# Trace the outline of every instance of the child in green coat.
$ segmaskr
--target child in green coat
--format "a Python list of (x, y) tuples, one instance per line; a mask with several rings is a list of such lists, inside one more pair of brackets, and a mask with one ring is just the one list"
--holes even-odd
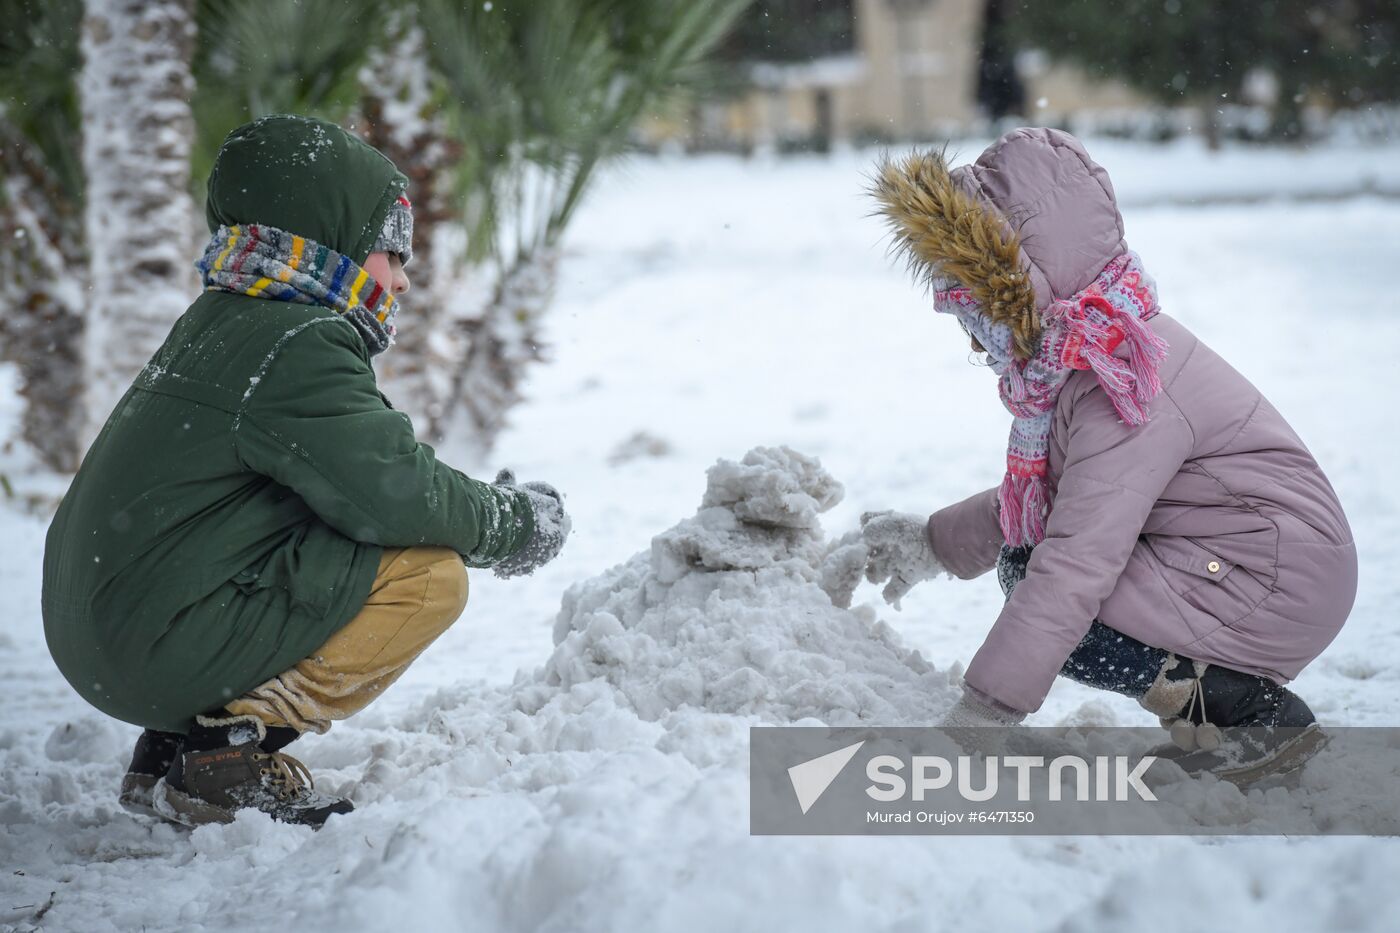
[(352, 808), (349, 801), (314, 792), (304, 766), (280, 750), (305, 731), (323, 732), (379, 695), (463, 610), (467, 593), (466, 567), (492, 567), (499, 576), (526, 574), (557, 555), (569, 530), (559, 493), (544, 483), (477, 482), (440, 461), (378, 390), (370, 359), (390, 346), (411, 252), (412, 214), (404, 176), (381, 154), (331, 122), (275, 115), (235, 129), (221, 147), (209, 181), (207, 211), (212, 238), (198, 266), (206, 286), (117, 406), (82, 464), (48, 532), (44, 565), (43, 611), (50, 653), (73, 687), (97, 709), (144, 728), (122, 787), (122, 803), (190, 824), (230, 820), (239, 808), (256, 807), (282, 820), (315, 824)]

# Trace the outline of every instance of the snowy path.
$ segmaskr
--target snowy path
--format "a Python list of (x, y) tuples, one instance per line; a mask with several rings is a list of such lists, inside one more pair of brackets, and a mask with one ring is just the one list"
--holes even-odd
[[(1400, 909), (1400, 843), (1390, 840), (755, 838), (747, 836), (746, 726), (758, 716), (690, 706), (640, 716), (634, 697), (601, 678), (555, 689), (538, 680), (565, 588), (627, 559), (698, 506), (707, 466), (758, 445), (785, 444), (817, 457), (848, 489), (845, 501), (822, 519), (828, 532), (843, 532), (868, 507), (926, 511), (997, 481), (1006, 421), (987, 374), (971, 366), (956, 326), (938, 319), (887, 260), (861, 192), (863, 158), (776, 163), (642, 161), (609, 179), (580, 218), (550, 330), (555, 364), (536, 371), (525, 407), (499, 453), (523, 478), (544, 477), (566, 491), (577, 533), (560, 561), (532, 579), (506, 584), (478, 574), (467, 614), (377, 706), (296, 750), (330, 788), (354, 789), (361, 810), (315, 834), (256, 816), (190, 833), (138, 821), (116, 808), (113, 790), (135, 729), (105, 721), (74, 697), (48, 662), (37, 609), (44, 522), (0, 509), (0, 588), (8, 614), (0, 629), (0, 930), (444, 929), (522, 930), (1117, 929), (1156, 923), (1196, 906), (1220, 929), (1391, 929)], [(1128, 204), (1127, 237), (1159, 280), (1164, 305), (1258, 384), (1309, 442), (1347, 504), (1363, 557), (1359, 604), (1338, 641), (1296, 684), (1324, 721), (1393, 725), (1400, 693), (1400, 487), (1393, 481), (1400, 369), (1370, 355), (1400, 345), (1392, 266), (1400, 252), (1400, 203), (1378, 200), (1193, 208), (1144, 205), (1195, 191), (1307, 189), (1330, 162), (1237, 150), (1214, 173), (1203, 155), (1093, 146)], [(880, 617), (940, 672), (971, 657), (1001, 601), (994, 580), (932, 582)], [(1034, 721), (1150, 722), (1136, 706), (1061, 682)], [(671, 453), (609, 466), (609, 453), (639, 430), (667, 441)], [(890, 714), (916, 721), (944, 702), (934, 681), (927, 694), (895, 697)], [(1340, 159), (1353, 179), (1400, 164), (1394, 151)]]

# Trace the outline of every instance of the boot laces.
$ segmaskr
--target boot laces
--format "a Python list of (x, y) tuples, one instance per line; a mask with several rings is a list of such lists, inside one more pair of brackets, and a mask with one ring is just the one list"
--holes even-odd
[(314, 780), (308, 768), (297, 759), (283, 752), (259, 753), (254, 755), (255, 760), (266, 763), (260, 767), (260, 774), (266, 779), (280, 799), (289, 799), (302, 796), (314, 789)]
[(1205, 715), (1205, 702), (1202, 672), (1198, 670), (1195, 674), (1191, 698), (1184, 718), (1193, 723), (1198, 706), (1202, 720), (1201, 725), (1210, 725)]
[[(1172, 743), (1184, 751), (1212, 750), (1220, 746), (1221, 739), (1219, 727), (1210, 722), (1205, 710), (1205, 695), (1203, 677), (1207, 666), (1193, 661), (1194, 673), (1189, 704), (1181, 715), (1161, 722), (1171, 730)], [(1199, 710), (1200, 724), (1194, 721)]]

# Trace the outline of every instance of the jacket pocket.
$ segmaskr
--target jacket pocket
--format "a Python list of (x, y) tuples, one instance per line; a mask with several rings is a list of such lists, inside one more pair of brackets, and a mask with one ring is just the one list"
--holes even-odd
[(295, 556), (285, 547), (274, 551), (266, 557), (256, 561), (233, 576), (229, 582), (247, 597), (270, 596), (287, 598), (289, 608), (307, 611), (314, 615), (321, 615), (330, 608), (331, 594), (318, 588), (308, 587), (305, 580), (295, 572)]
[(1254, 611), (1272, 590), (1248, 570), (1222, 557), (1193, 538), (1152, 535), (1143, 538), (1159, 564), (1159, 571), (1168, 587), (1185, 608), (1215, 620), (1228, 626)]
[(1235, 569), (1235, 565), (1219, 556), (1190, 538), (1153, 535), (1147, 535), (1145, 539), (1153, 553), (1163, 565), (1199, 578), (1203, 582), (1219, 582), (1225, 578)]

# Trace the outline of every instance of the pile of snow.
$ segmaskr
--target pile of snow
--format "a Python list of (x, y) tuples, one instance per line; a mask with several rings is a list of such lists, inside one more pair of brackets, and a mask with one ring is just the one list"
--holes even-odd
[(812, 719), (828, 724), (931, 722), (955, 700), (947, 675), (936, 671), (867, 608), (847, 609), (857, 579), (849, 571), (860, 546), (825, 539), (818, 516), (840, 502), (845, 490), (814, 459), (786, 448), (756, 448), (739, 462), (721, 461), (711, 468), (699, 513), (654, 538), (650, 549), (597, 578), (568, 589), (554, 630), (555, 650), (545, 667), (543, 689), (566, 689), (600, 680), (619, 690), (623, 704), (650, 721), (684, 707), (754, 717), (756, 722), (783, 723)]

